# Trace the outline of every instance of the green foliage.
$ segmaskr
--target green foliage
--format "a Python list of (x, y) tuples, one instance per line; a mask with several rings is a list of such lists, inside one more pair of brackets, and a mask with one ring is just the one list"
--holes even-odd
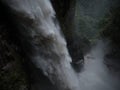
[(113, 10), (112, 11), (110, 15), (108, 21), (110, 22), (108, 22), (103, 30), (102, 35), (107, 38), (111, 40), (112, 42), (113, 43), (117, 45), (118, 46), (120, 46), (120, 11), (119, 13), (120, 8), (117, 8)]
[(84, 37), (88, 39), (91, 43), (94, 43), (99, 37), (100, 36), (99, 33), (101, 29), (102, 28), (98, 27), (100, 22), (100, 20), (97, 20), (97, 19), (90, 16), (86, 16), (88, 15), (84, 16), (78, 15), (77, 17), (78, 23), (77, 30), (77, 34), (78, 34), (82, 37)]
[[(113, 65), (116, 66), (120, 64), (120, 10), (119, 12), (120, 8), (120, 7), (118, 8), (114, 8), (116, 9), (111, 10), (111, 12), (108, 18), (109, 18), (108, 21), (108, 23), (106, 23), (104, 28), (102, 32), (101, 33), (102, 36), (110, 40), (111, 42), (111, 49), (107, 56), (105, 57), (109, 58), (110, 58), (110, 59), (110, 60), (107, 60), (113, 62), (117, 65)], [(111, 61), (111, 59), (111, 57), (112, 59)]]

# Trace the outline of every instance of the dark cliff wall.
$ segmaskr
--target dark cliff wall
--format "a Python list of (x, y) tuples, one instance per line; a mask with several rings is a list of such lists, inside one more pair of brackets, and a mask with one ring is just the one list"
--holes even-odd
[(78, 34), (76, 29), (77, 29), (75, 24), (76, 24), (75, 18), (76, 19), (75, 15), (76, 11), (76, 6), (77, 0), (56, 0), (58, 1), (54, 0), (51, 0), (57, 16), (59, 21), (60, 21), (60, 25), (62, 29), (64, 35), (67, 42), (68, 49), (70, 54), (72, 58), (73, 63), (75, 61), (80, 61), (78, 60), (83, 59), (83, 55), (87, 53), (85, 52), (88, 52), (90, 48), (90, 44), (89, 40), (83, 37)]
[(116, 72), (120, 71), (120, 65), (119, 67), (120, 63), (120, 7), (115, 7), (117, 8), (112, 8), (110, 14), (108, 16), (109, 20), (108, 18), (108, 24), (107, 22), (101, 34), (103, 37), (104, 38), (108, 39), (110, 42), (110, 52), (106, 55), (105, 59), (108, 66), (108, 67), (113, 68), (111, 69), (118, 71)]

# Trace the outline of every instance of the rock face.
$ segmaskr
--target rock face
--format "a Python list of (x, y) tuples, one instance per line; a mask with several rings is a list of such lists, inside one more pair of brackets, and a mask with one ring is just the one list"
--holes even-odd
[(85, 52), (88, 52), (90, 48), (90, 44), (89, 40), (88, 40), (79, 34), (79, 33), (76, 27), (76, 15), (75, 17), (76, 11), (76, 6), (77, 0), (56, 0), (58, 1), (54, 0), (51, 0), (54, 8), (55, 8), (56, 13), (58, 18), (60, 22), (60, 24), (62, 28), (62, 30), (66, 40), (68, 49), (69, 52), (73, 62), (78, 61), (81, 59), (83, 59), (83, 55), (87, 53)]
[(102, 33), (102, 35), (103, 37), (108, 39), (110, 42), (110, 46), (109, 44), (110, 48), (109, 53), (105, 56), (105, 60), (106, 64), (110, 69), (111, 70), (116, 72), (120, 72), (120, 49), (119, 51), (120, 47), (120, 11), (119, 13), (120, 7), (118, 6), (116, 6), (116, 7), (112, 9), (109, 16), (108, 15), (109, 20), (104, 29)]
[(66, 43), (63, 36), (61, 35), (60, 28), (57, 22), (54, 11), (49, 0), (25, 0), (27, 1), (21, 0), (2, 0), (3, 5), (6, 7), (5, 9), (8, 13), (10, 20), (14, 29), (10, 30), (15, 34), (17, 35), (13, 38), (18, 38), (19, 41), (17, 41), (18, 43), (21, 48), (20, 52), (21, 51), (24, 57), (25, 64), (28, 69), (30, 69), (29, 71), (30, 75), (30, 79), (34, 79), (32, 84), (31, 85), (32, 90), (41, 90), (41, 88), (39, 86), (40, 82), (39, 84), (40, 79), (39, 72), (43, 72), (46, 77), (49, 78), (50, 82), (60, 90), (79, 90), (79, 82), (77, 78), (78, 78), (76, 74), (70, 65), (71, 59), (67, 50)]
[(26, 75), (24, 71), (23, 69), (22, 71), (21, 64), (19, 61), (22, 60), (18, 57), (16, 56), (20, 56), (16, 53), (14, 52), (16, 52), (16, 48), (15, 44), (12, 43), (15, 41), (12, 41), (12, 38), (9, 33), (11, 29), (10, 28), (11, 22), (10, 24), (8, 18), (6, 18), (7, 14), (5, 14), (5, 12), (1, 3), (0, 1), (0, 13), (1, 11), (0, 16), (0, 89), (3, 90), (27, 90), (27, 82)]

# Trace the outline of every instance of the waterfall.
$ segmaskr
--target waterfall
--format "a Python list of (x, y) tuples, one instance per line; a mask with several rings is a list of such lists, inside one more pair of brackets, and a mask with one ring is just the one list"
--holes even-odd
[[(103, 44), (103, 42), (98, 43), (88, 54), (84, 57), (85, 61), (84, 67), (80, 73), (76, 73), (73, 69), (70, 64), (71, 60), (71, 58), (69, 54), (66, 46), (66, 42), (61, 32), (58, 21), (57, 20), (55, 14), (55, 12), (49, 0), (1, 0), (5, 5), (8, 9), (8, 12), (10, 15), (14, 24), (15, 30), (18, 34), (19, 39), (20, 37), (20, 42), (23, 52), (27, 58), (25, 61), (29, 63), (30, 61), (35, 66), (37, 70), (36, 71), (42, 70), (43, 74), (51, 81), (53, 85), (57, 87), (58, 90), (120, 90), (117, 88), (120, 88), (118, 84), (119, 84), (119, 80), (116, 80), (117, 78), (111, 75), (103, 62), (104, 58), (106, 45)], [(32, 87), (32, 90), (42, 90), (40, 89), (38, 84), (37, 89)], [(113, 83), (117, 81), (117, 85)], [(36, 78), (35, 76), (32, 78)], [(36, 77), (39, 78), (41, 77)]]
[(50, 80), (58, 89), (63, 90), (80, 90), (79, 83), (79, 81), (77, 75), (72, 68), (70, 64), (71, 60), (71, 56), (70, 58), (66, 45), (66, 42), (63, 36), (60, 31), (60, 28), (55, 16), (55, 12), (53, 9), (51, 4), (49, 0), (2, 0), (9, 8), (11, 15), (14, 20), (15, 24), (16, 25), (21, 36), (21, 41), (20, 41), (23, 47), (25, 53), (37, 68), (42, 70), (43, 72)]

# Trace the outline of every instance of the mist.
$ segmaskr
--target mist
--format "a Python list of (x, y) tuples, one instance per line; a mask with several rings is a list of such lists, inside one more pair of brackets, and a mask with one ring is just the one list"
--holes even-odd
[(79, 90), (119, 90), (120, 88), (120, 86), (118, 84), (118, 77), (114, 76), (109, 70), (107, 66), (105, 65), (104, 60), (105, 55), (107, 54), (110, 48), (109, 49), (109, 45), (108, 41), (104, 41), (100, 40), (98, 41), (97, 41), (96, 45), (94, 45), (89, 53), (84, 56), (85, 63), (83, 68), (81, 72), (82, 73), (79, 73), (80, 88), (82, 88)]
[[(104, 25), (100, 27), (99, 26), (100, 23), (104, 18), (110, 11), (111, 7), (117, 6), (117, 1), (109, 0), (78, 0), (76, 6), (76, 7), (68, 5), (65, 12), (62, 13), (66, 14), (64, 15), (57, 16), (56, 12), (55, 12), (50, 0), (1, 0), (6, 13), (2, 12), (6, 15), (1, 23), (5, 20), (5, 24), (11, 24), (6, 28), (14, 33), (13, 34), (9, 33), (11, 36), (17, 34), (12, 38), (16, 38), (15, 39), (16, 53), (20, 54), (21, 58), (20, 57), (21, 61), (27, 69), (26, 71), (28, 71), (27, 76), (30, 80), (28, 81), (30, 84), (29, 88), (32, 90), (90, 90), (120, 90), (120, 86), (119, 84), (120, 80), (119, 76), (110, 70), (105, 61), (106, 57), (109, 60), (106, 56), (109, 52), (111, 48), (111, 44), (110, 44), (109, 40), (101, 38), (99, 32), (104, 29)], [(63, 26), (66, 28), (64, 30), (69, 30), (65, 35), (64, 31), (62, 36), (62, 31)], [(63, 0), (61, 4), (67, 5), (65, 3), (74, 4), (68, 1), (64, 2)], [(59, 23), (65, 24), (60, 27)], [(65, 20), (57, 20), (61, 17), (61, 18)], [(60, 2), (56, 3), (56, 7)], [(10, 19), (9, 23), (6, 21)], [(7, 80), (9, 81), (14, 80), (13, 79)], [(68, 21), (70, 17), (71, 21)], [(75, 23), (75, 26), (71, 24)], [(76, 11), (74, 13), (75, 7)], [(9, 14), (7, 13), (9, 9)], [(13, 39), (9, 41), (14, 41)], [(16, 54), (15, 56), (19, 58)], [(78, 71), (74, 69), (79, 69)], [(60, 9), (62, 11), (61, 6)], [(7, 55), (5, 54), (3, 57)], [(112, 62), (109, 64), (113, 64)], [(4, 83), (3, 81), (3, 85), (5, 85)], [(59, 13), (59, 7), (58, 10)], [(22, 61), (23, 58), (23, 63)], [(7, 90), (9, 89), (4, 89)], [(75, 18), (75, 22), (74, 21)], [(9, 28), (10, 25), (10, 29)]]

